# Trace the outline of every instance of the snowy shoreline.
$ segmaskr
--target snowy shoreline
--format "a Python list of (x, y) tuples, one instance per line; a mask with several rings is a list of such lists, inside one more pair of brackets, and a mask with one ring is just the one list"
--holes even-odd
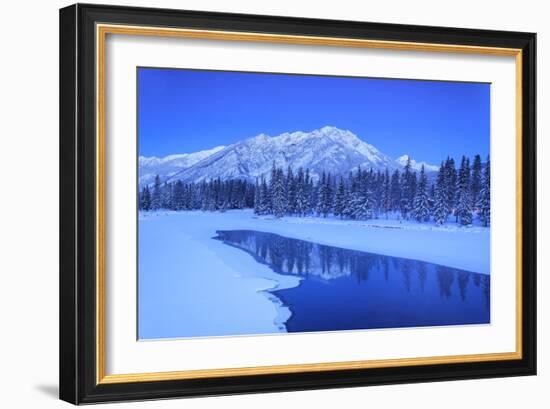
[(276, 273), (268, 266), (259, 263), (248, 254), (214, 239), (217, 230), (256, 230), (333, 246), (391, 256), (418, 260), (485, 274), (489, 274), (489, 229), (482, 227), (456, 227), (451, 225), (440, 227), (432, 225), (381, 219), (365, 221), (355, 221), (313, 217), (306, 218), (255, 216), (251, 210), (232, 210), (225, 212), (181, 211), (140, 212), (139, 217), (139, 339), (148, 339), (256, 334), (286, 332), (285, 323), (292, 313), (272, 291), (299, 286), (300, 278)]

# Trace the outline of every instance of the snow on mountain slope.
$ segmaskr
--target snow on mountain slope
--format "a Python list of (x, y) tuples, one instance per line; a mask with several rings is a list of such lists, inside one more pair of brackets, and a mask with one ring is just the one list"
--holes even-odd
[[(407, 155), (403, 156), (396, 161), (381, 152), (376, 148), (360, 139), (353, 132), (330, 126), (308, 132), (299, 131), (281, 134), (273, 137), (263, 134), (226, 146), (191, 154), (173, 155), (161, 159), (154, 157), (148, 158), (140, 157), (140, 186), (151, 183), (154, 179), (155, 174), (159, 174), (162, 182), (181, 180), (185, 182), (199, 182), (219, 178), (223, 180), (236, 178), (254, 181), (258, 177), (264, 176), (269, 177), (273, 164), (285, 169), (290, 165), (295, 171), (300, 167), (309, 169), (311, 176), (315, 179), (319, 178), (323, 171), (336, 175), (344, 175), (360, 167), (364, 169), (385, 170), (401, 169), (407, 161)], [(436, 171), (439, 167), (412, 160), (411, 161), (413, 169), (418, 170), (424, 164), (427, 171)]]
[(141, 186), (153, 183), (155, 177), (157, 173), (163, 182), (182, 170), (190, 167), (200, 161), (225, 148), (225, 146), (219, 146), (214, 148), (193, 153), (179, 154), (170, 155), (162, 158), (154, 157), (146, 157), (140, 156), (138, 161), (139, 169), (139, 185)]
[(186, 182), (198, 182), (215, 178), (228, 179), (233, 178), (254, 179), (263, 175), (268, 176), (274, 163), (277, 167), (309, 168), (312, 177), (318, 178), (323, 171), (338, 175), (345, 174), (358, 167), (380, 169), (395, 168), (396, 164), (392, 159), (379, 151), (373, 146), (361, 140), (351, 132), (327, 126), (311, 132), (299, 132), (286, 133), (273, 137), (262, 134), (229, 146), (192, 166), (172, 176), (172, 180), (180, 179)]
[[(439, 167), (435, 165), (431, 165), (425, 162), (419, 162), (415, 161), (411, 156), (410, 160), (411, 164), (411, 167), (413, 170), (420, 171), (422, 166), (423, 164), (426, 172), (437, 172), (439, 169)], [(401, 167), (405, 166), (409, 157), (409, 155), (405, 154), (396, 159), (396, 161)]]

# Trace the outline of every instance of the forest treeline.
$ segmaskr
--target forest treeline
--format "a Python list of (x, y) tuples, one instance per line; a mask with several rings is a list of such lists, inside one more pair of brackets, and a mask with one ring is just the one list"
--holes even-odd
[(326, 173), (315, 179), (311, 177), (309, 169), (283, 169), (273, 165), (270, 176), (258, 178), (255, 183), (239, 179), (225, 180), (217, 179), (195, 183), (186, 183), (179, 181), (162, 183), (158, 174), (152, 186), (145, 186), (139, 193), (139, 208), (146, 211), (159, 209), (221, 211), (236, 209), (253, 208), (257, 215), (292, 216), (302, 217), (309, 216), (327, 217), (331, 215), (342, 218), (359, 220), (396, 217), (406, 220), (415, 220), (422, 223), (432, 221), (440, 225), (452, 220), (462, 225), (470, 225), (476, 217), (485, 226), (490, 225), (490, 158), (483, 163), (479, 154), (471, 160), (463, 155), (458, 166), (450, 156), (442, 162), (436, 176), (429, 179), (423, 165), (419, 173), (412, 169), (410, 158), (402, 169), (379, 171), (359, 169), (346, 175), (333, 175)]

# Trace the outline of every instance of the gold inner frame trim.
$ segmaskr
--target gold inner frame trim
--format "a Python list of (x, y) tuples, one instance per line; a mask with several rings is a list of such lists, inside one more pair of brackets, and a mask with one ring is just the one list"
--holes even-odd
[[(171, 380), (198, 379), (222, 377), (344, 370), (478, 362), (522, 359), (522, 140), (522, 49), (427, 43), (373, 40), (360, 39), (225, 31), (105, 24), (96, 24), (96, 33), (96, 206), (96, 378), (97, 384), (108, 384)], [(516, 74), (516, 349), (512, 352), (388, 359), (357, 361), (329, 362), (306, 364), (248, 367), (124, 374), (105, 374), (105, 168), (105, 45), (107, 34), (236, 41), (363, 48), (410, 51), (459, 53), (510, 56), (515, 56)]]

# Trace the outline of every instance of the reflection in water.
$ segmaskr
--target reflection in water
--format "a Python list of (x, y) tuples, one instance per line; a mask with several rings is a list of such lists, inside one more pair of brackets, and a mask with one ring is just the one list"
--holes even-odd
[(445, 325), (490, 323), (490, 276), (420, 261), (387, 256), (323, 245), (273, 234), (248, 230), (233, 231), (218, 231), (216, 239), (247, 252), (260, 263), (267, 265), (277, 273), (297, 275), (303, 278), (298, 287), (272, 292), (291, 309), (292, 315), (285, 325), (289, 332)]

